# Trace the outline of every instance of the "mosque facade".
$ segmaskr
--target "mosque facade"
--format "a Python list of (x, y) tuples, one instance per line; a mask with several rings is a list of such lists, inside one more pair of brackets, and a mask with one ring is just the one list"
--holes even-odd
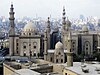
[[(63, 63), (65, 62), (65, 58), (67, 55), (67, 59), (69, 59), (68, 64), (69, 65), (71, 66), (73, 64), (69, 63), (73, 61), (73, 57), (72, 56), (74, 52), (77, 55), (79, 55), (83, 53), (86, 55), (92, 55), (95, 50), (99, 50), (97, 49), (100, 45), (100, 36), (97, 32), (93, 31), (93, 32), (88, 30), (88, 28), (85, 24), (81, 31), (76, 31), (71, 29), (71, 23), (67, 17), (67, 21), (66, 18), (65, 8), (63, 8), (62, 26), (61, 31), (61, 38), (60, 40), (57, 38), (59, 30), (60, 29), (58, 29), (51, 34), (50, 21), (48, 16), (48, 18), (47, 23), (46, 21), (47, 26), (45, 30), (44, 29), (43, 39), (42, 36), (38, 30), (34, 23), (31, 22), (31, 21), (27, 23), (20, 34), (15, 34), (14, 13), (13, 9), (14, 9), (12, 4), (9, 12), (10, 16), (9, 21), (10, 19), (10, 23), (9, 40), (9, 55), (12, 56), (18, 55), (21, 56), (37, 56), (39, 52), (40, 54), (41, 52), (41, 46), (43, 47), (42, 50), (43, 50), (44, 60), (45, 60), (56, 63)], [(41, 38), (42, 40), (43, 45), (41, 45)]]

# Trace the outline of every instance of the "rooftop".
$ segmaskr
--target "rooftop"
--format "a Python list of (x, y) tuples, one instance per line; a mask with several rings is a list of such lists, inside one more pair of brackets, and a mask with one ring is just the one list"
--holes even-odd
[[(93, 63), (95, 62), (90, 63), (86, 63), (82, 64), (81, 62), (74, 62), (72, 67), (67, 67), (67, 64), (62, 64), (65, 68), (66, 69), (74, 72), (80, 75), (100, 75), (100, 63)], [(86, 73), (86, 71), (87, 71), (87, 72)]]
[(33, 71), (29, 69), (19, 69), (21, 70), (16, 70), (16, 74), (17, 73), (20, 75), (42, 75), (40, 73)]

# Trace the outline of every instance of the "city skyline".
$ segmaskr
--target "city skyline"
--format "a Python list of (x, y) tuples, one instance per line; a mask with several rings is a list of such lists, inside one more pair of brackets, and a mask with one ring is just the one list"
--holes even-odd
[(0, 5), (0, 16), (4, 16), (9, 17), (9, 9), (12, 1), (14, 5), (15, 17), (17, 18), (21, 18), (26, 16), (29, 17), (33, 18), (37, 17), (48, 18), (46, 17), (51, 16), (53, 18), (61, 18), (62, 16), (62, 12), (63, 6), (65, 6), (66, 12), (66, 16), (68, 16), (70, 18), (79, 18), (79, 17), (81, 14), (87, 17), (90, 16), (92, 16), (100, 18), (100, 14), (98, 13), (100, 13), (99, 9), (100, 5), (99, 6), (100, 1), (98, 0), (48, 0), (48, 3), (47, 0), (40, 0), (42, 1), (36, 0), (13, 0), (15, 1), (11, 0), (0, 0), (1, 4)]

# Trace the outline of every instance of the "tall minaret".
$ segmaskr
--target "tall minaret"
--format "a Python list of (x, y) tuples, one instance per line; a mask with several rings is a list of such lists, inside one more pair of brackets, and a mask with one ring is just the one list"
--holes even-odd
[(69, 32), (68, 39), (67, 52), (67, 66), (70, 66), (68, 67), (73, 66), (73, 56), (72, 43), (72, 37), (71, 32)]
[(48, 16), (47, 25), (47, 29), (46, 27), (47, 33), (48, 42), (47, 40), (48, 43), (48, 49), (50, 49), (50, 34), (51, 30), (50, 25), (50, 18)]
[(47, 55), (48, 51), (47, 53), (48, 46), (47, 43), (48, 45), (47, 40), (48, 40), (47, 37), (47, 31), (45, 29), (44, 36), (44, 60), (47, 60)]
[(14, 18), (15, 20), (14, 16), (15, 12), (14, 13), (13, 9), (14, 11), (13, 4), (11, 4), (10, 13), (9, 11), (10, 17), (9, 18), (10, 24), (9, 37), (9, 45), (10, 43), (9, 51), (10, 55), (14, 55), (14, 41), (15, 29)]
[(63, 14), (62, 21), (62, 29), (65, 30), (66, 22), (66, 16), (65, 7), (63, 7), (63, 11), (62, 16)]
[(65, 44), (66, 36), (66, 16), (65, 7), (63, 7), (63, 11), (62, 16), (63, 14), (62, 19), (62, 23), (61, 36), (61, 40), (63, 44), (65, 50), (66, 48), (66, 42)]

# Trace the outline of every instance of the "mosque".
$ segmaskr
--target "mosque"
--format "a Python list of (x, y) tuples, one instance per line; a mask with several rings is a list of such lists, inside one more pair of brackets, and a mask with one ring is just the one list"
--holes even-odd
[[(71, 29), (71, 22), (67, 19), (66, 21), (66, 17), (65, 8), (63, 8), (62, 26), (61, 31), (61, 39), (57, 38), (59, 31), (58, 27), (57, 30), (51, 33), (50, 22), (49, 17), (46, 23), (47, 25), (47, 26), (44, 32), (44, 34), (40, 34), (40, 33), (37, 28), (35, 24), (31, 22), (31, 21), (27, 23), (20, 34), (15, 34), (14, 13), (13, 9), (13, 5), (12, 3), (10, 10), (9, 15), (10, 13), (10, 17), (9, 19), (10, 23), (9, 40), (9, 55), (12, 56), (17, 56), (15, 55), (22, 56), (37, 56), (39, 52), (41, 54), (42, 52), (44, 56), (44, 60), (45, 60), (56, 63), (63, 63), (65, 62), (65, 58), (67, 55), (67, 62), (69, 62), (73, 61), (73, 53), (76, 53), (74, 54), (79, 55), (83, 53), (83, 51), (85, 55), (92, 55), (94, 51), (95, 50), (99, 50), (97, 49), (100, 45), (100, 34), (94, 31), (89, 31), (87, 26), (85, 24), (81, 31), (76, 31)], [(72, 63), (67, 63), (70, 65), (72, 65)], [(56, 34), (53, 34), (54, 33)]]

